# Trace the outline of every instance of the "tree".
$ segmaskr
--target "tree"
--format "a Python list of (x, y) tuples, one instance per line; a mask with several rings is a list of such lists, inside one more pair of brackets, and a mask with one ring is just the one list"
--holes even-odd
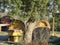
[[(46, 1), (40, 0), (28, 0), (30, 1), (26, 0), (14, 0), (16, 1), (12, 0), (8, 0), (7, 3), (8, 5), (13, 7), (12, 12), (11, 10), (11, 14), (9, 11), (9, 15), (12, 17), (18, 15), (19, 15), (21, 20), (23, 20), (24, 17), (25, 21), (27, 19), (31, 16), (33, 16), (36, 20), (39, 16), (40, 19), (39, 15), (38, 11), (39, 13), (41, 10), (41, 14), (42, 16), (47, 14), (46, 10), (47, 4), (49, 1), (50, 0), (44, 0)], [(12, 15), (14, 16), (11, 16)]]
[[(50, 0), (7, 0), (6, 6), (9, 6), (10, 9), (10, 6), (12, 10), (10, 11), (9, 11), (8, 15), (12, 17), (13, 19), (15, 15), (16, 17), (18, 15), (17, 19), (19, 17), (20, 20), (25, 21), (29, 19), (30, 17), (34, 17), (35, 21), (36, 20), (40, 19), (40, 15), (41, 17), (45, 17), (46, 14), (47, 16), (47, 5), (49, 1)], [(31, 27), (29, 29), (30, 32), (34, 27), (33, 28)], [(32, 26), (34, 24), (30, 25)], [(30, 42), (32, 41), (30, 40), (29, 40)], [(28, 38), (30, 39), (29, 36)], [(40, 14), (39, 15), (39, 13), (40, 13)], [(38, 17), (39, 17), (39, 18), (38, 19)], [(27, 32), (26, 31), (26, 33), (27, 33)], [(31, 28), (31, 30), (30, 29)]]

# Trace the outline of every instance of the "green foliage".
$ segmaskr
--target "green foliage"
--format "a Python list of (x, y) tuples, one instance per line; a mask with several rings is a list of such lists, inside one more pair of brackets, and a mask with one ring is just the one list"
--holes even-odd
[(56, 4), (60, 5), (60, 0), (54, 0), (54, 1)]
[(2, 1), (3, 0), (0, 0), (0, 4)]
[(58, 6), (58, 10), (60, 10), (60, 0), (54, 0), (54, 4), (55, 2)]
[(20, 19), (24, 20), (23, 19), (25, 20), (32, 16), (36, 19), (40, 19), (37, 17), (39, 17), (39, 13), (37, 12), (41, 11), (42, 13), (41, 12), (42, 17), (47, 14), (47, 9), (46, 11), (47, 5), (47, 3), (50, 1), (48, 0), (7, 0), (7, 4), (8, 6), (12, 6), (13, 8), (11, 12), (9, 12), (9, 14), (13, 19), (14, 16), (19, 15)]

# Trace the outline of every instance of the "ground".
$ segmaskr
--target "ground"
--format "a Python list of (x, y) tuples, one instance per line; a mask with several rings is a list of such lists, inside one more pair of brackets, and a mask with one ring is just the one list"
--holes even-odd
[(58, 31), (59, 32), (55, 31), (54, 34), (54, 35), (53, 37), (51, 32), (51, 36), (52, 40), (49, 44), (50, 45), (60, 45), (60, 32)]
[[(12, 44), (13, 45), (12, 42), (11, 44), (10, 43), (10, 42), (7, 42), (8, 34), (7, 32), (0, 32), (0, 45), (6, 45)], [(55, 32), (55, 35), (53, 36), (51, 36), (55, 41), (53, 41), (49, 42), (49, 45), (60, 45), (60, 32)], [(54, 39), (54, 38), (55, 38), (56, 39)]]

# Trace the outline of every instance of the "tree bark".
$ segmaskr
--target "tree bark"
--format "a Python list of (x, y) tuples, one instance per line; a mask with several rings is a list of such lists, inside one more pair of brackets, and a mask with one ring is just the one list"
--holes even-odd
[(32, 33), (35, 27), (36, 23), (37, 22), (30, 22), (32, 23), (27, 23), (27, 27), (26, 25), (27, 29), (26, 30), (24, 39), (25, 43), (30, 43), (32, 40)]

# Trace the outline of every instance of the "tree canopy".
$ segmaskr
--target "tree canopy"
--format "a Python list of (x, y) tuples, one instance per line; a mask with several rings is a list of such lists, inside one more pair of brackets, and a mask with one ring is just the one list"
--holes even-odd
[[(2, 5), (5, 5), (5, 9), (7, 7), (10, 9), (8, 15), (12, 17), (13, 19), (14, 17), (15, 16), (19, 17), (20, 20), (28, 20), (32, 15), (35, 19), (39, 19), (45, 17), (45, 15), (48, 15), (48, 11), (47, 8), (50, 0), (0, 0), (0, 4), (4, 2), (6, 2)], [(59, 7), (60, 4), (60, 0), (53, 0), (55, 4), (59, 5), (58, 6), (58, 10), (60, 10), (60, 7), (59, 9), (60, 6)]]
[[(38, 17), (41, 18), (39, 16), (41, 15), (42, 16), (47, 14), (46, 10), (47, 12), (47, 5), (49, 1), (50, 0), (6, 0), (5, 2), (7, 3), (5, 3), (6, 7), (8, 7), (12, 9), (13, 10), (9, 11), (9, 14), (12, 18), (17, 15), (19, 16), (21, 20), (27, 20), (28, 18), (32, 16), (36, 19), (38, 19)], [(3, 0), (0, 0), (1, 3)], [(38, 13), (41, 12), (41, 14)]]

